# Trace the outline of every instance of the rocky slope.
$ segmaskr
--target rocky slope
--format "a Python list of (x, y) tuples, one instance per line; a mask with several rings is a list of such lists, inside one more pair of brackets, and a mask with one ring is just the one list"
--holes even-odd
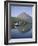
[(27, 22), (32, 23), (32, 19), (31, 16), (30, 16), (24, 12), (23, 12), (16, 17)]

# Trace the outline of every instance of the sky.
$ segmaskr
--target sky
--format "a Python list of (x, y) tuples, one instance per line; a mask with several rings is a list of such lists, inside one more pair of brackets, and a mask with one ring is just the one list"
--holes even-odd
[(29, 7), (24, 6), (26, 7), (22, 6), (11, 6), (11, 17), (17, 17), (20, 13), (24, 12), (30, 15), (31, 17), (32, 15), (32, 7), (27, 6)]

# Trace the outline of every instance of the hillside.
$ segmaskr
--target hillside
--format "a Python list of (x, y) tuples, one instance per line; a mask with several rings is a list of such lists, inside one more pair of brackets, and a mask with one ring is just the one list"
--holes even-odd
[(24, 12), (23, 12), (16, 17), (22, 20), (27, 22), (32, 23), (32, 17), (27, 14)]
[(10, 25), (12, 29), (15, 28), (15, 23), (19, 23), (18, 30), (22, 32), (25, 32), (32, 28), (32, 20), (31, 16), (30, 16), (24, 12), (20, 14), (16, 17), (11, 17), (10, 20)]

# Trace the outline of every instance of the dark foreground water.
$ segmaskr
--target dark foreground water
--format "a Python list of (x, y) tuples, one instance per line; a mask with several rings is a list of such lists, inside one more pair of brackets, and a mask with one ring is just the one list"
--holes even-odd
[(28, 30), (30, 31), (25, 32), (21, 32), (16, 28), (17, 29), (13, 28), (15, 29), (11, 29), (11, 33), (10, 31), (12, 40), (14, 37), (14, 39), (17, 38), (32, 38), (32, 29)]

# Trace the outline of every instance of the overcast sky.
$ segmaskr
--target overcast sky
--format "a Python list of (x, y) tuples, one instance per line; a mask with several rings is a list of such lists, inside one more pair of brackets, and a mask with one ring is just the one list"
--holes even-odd
[(30, 15), (31, 17), (32, 15), (32, 7), (28, 7), (18, 6), (11, 6), (11, 16), (16, 17), (21, 13), (24, 12)]

